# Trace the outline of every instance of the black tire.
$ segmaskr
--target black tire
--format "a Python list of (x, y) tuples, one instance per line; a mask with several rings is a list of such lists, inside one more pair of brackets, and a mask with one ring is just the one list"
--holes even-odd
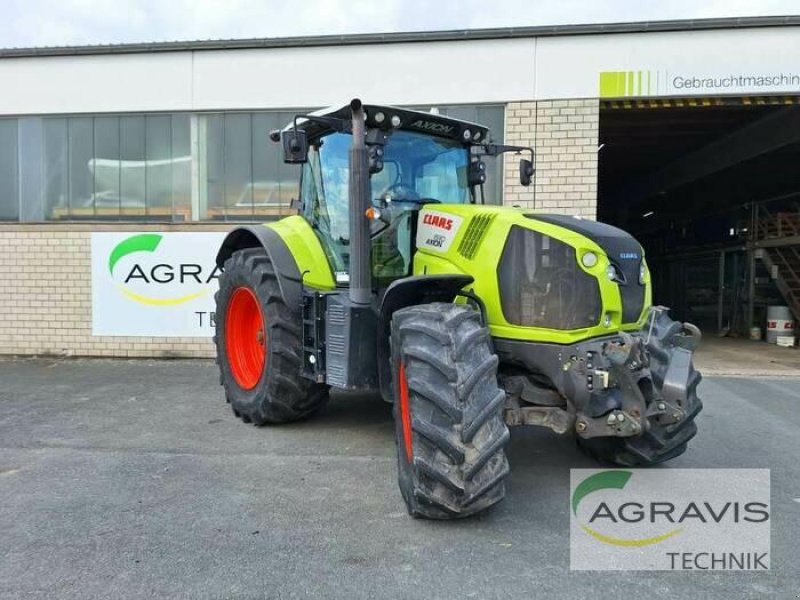
[[(685, 395), (678, 401), (684, 413), (682, 420), (670, 425), (651, 424), (651, 429), (640, 436), (625, 438), (602, 438), (578, 439), (579, 445), (599, 461), (629, 467), (643, 467), (655, 465), (672, 459), (685, 453), (688, 442), (698, 433), (695, 418), (702, 409), (702, 402), (697, 394), (698, 385), (702, 379), (690, 359), (685, 384)], [(693, 336), (688, 337), (684, 324), (672, 320), (665, 310), (658, 313), (654, 319), (652, 332), (649, 331), (649, 321), (643, 333), (646, 340), (649, 332), (650, 337), (647, 349), (653, 386), (660, 397), (669, 366), (675, 354), (693, 349), (699, 332), (691, 332)]]
[[(321, 408), (328, 398), (328, 386), (314, 383), (300, 376), (302, 361), (301, 331), (302, 327), (299, 311), (290, 310), (283, 301), (272, 264), (263, 248), (249, 248), (235, 252), (225, 263), (219, 282), (220, 288), (216, 295), (216, 330), (214, 338), (220, 372), (220, 382), (235, 415), (245, 422), (260, 425), (295, 421), (308, 416)], [(233, 374), (226, 345), (226, 329), (229, 303), (235, 290), (243, 287), (252, 291), (261, 307), (266, 348), (266, 361), (259, 380), (252, 389), (244, 389), (237, 381)]]
[(392, 317), (391, 336), (399, 487), (411, 516), (435, 519), (449, 519), (469, 516), (484, 510), (501, 500), (505, 493), (504, 479), (510, 471), (504, 450), (510, 434), (501, 416), (506, 394), (497, 385), (497, 356), (492, 352), (488, 330), (481, 326), (478, 312), (467, 306), (443, 303), (431, 303), (397, 310)]

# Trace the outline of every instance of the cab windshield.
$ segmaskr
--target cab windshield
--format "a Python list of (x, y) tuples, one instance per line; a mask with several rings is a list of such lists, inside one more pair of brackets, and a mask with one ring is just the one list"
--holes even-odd
[[(388, 276), (399, 276), (410, 267), (410, 242), (408, 220), (410, 213), (425, 203), (434, 202), (452, 204), (461, 204), (470, 202), (470, 191), (467, 183), (468, 149), (458, 142), (405, 131), (397, 131), (391, 134), (384, 149), (384, 168), (371, 176), (371, 196), (373, 205), (391, 214), (392, 245), (398, 247), (397, 264), (384, 274)], [(312, 143), (302, 174), (301, 199), (303, 213), (318, 233), (338, 278), (343, 281), (348, 271), (349, 259), (349, 241), (348, 196), (350, 134), (331, 133)], [(383, 233), (380, 243), (384, 245), (389, 241), (383, 227), (377, 227), (375, 237)]]
[(469, 158), (467, 149), (457, 142), (404, 131), (400, 131), (391, 135), (385, 149), (383, 170), (371, 176), (373, 197), (411, 200), (430, 199), (443, 203), (464, 203), (469, 201), (469, 191), (467, 183), (467, 169)]

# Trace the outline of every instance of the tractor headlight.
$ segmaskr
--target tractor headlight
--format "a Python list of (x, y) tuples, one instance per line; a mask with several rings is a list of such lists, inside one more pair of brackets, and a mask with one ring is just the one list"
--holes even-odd
[(471, 139), (472, 135), (471, 131), (469, 129), (465, 129), (462, 134), (464, 140), (467, 141)]
[(401, 123), (401, 118), (397, 115), (393, 115), (390, 120), (392, 127), (396, 128), (400, 127)]
[(647, 270), (645, 265), (643, 261), (640, 265), (639, 276), (639, 284), (641, 285), (645, 285), (645, 279), (647, 274)]
[(611, 327), (612, 323), (612, 318), (610, 314), (606, 313), (603, 319), (603, 323), (604, 327), (609, 328)]
[(607, 276), (610, 281), (617, 281), (618, 279), (618, 275), (616, 267), (612, 264), (609, 264), (606, 270)]
[(584, 267), (589, 268), (593, 267), (597, 264), (598, 260), (597, 255), (593, 252), (590, 251), (583, 254), (581, 261)]
[(374, 120), (378, 123), (382, 123), (385, 119), (385, 114), (382, 112), (377, 112), (374, 117)]

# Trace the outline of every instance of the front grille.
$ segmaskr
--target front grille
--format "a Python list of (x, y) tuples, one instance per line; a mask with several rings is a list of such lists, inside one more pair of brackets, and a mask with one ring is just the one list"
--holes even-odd
[(577, 262), (574, 248), (546, 235), (517, 226), (512, 226), (498, 268), (498, 278), (503, 315), (507, 322), (515, 325), (565, 330), (581, 329), (599, 324), (602, 306), (598, 280), (582, 270)]
[(491, 223), (495, 219), (495, 214), (485, 214), (483, 215), (478, 215), (471, 219), (466, 229), (463, 237), (458, 247), (458, 252), (464, 257), (468, 259), (473, 259)]
[(623, 307), (622, 317), (623, 323), (635, 323), (639, 318), (644, 307), (645, 293), (645, 286), (639, 283), (639, 264), (637, 261), (635, 269), (629, 269), (630, 273), (625, 272), (626, 280), (625, 284), (619, 284), (619, 288)]

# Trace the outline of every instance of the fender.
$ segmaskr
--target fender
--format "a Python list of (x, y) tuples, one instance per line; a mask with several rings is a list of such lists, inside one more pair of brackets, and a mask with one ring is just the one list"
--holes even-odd
[(283, 300), (290, 310), (299, 311), (302, 299), (301, 274), (297, 264), (287, 245), (278, 233), (272, 229), (263, 225), (251, 225), (238, 227), (230, 232), (225, 238), (217, 255), (216, 262), (217, 266), (222, 269), (226, 260), (236, 251), (248, 248), (263, 247), (267, 254), (273, 266)]
[(473, 277), (466, 275), (452, 274), (412, 276), (396, 280), (389, 285), (381, 301), (378, 323), (377, 340), (378, 375), (381, 394), (386, 402), (393, 402), (391, 363), (390, 328), (392, 316), (395, 311), (408, 306), (433, 302), (452, 302), (463, 288), (473, 282)]

